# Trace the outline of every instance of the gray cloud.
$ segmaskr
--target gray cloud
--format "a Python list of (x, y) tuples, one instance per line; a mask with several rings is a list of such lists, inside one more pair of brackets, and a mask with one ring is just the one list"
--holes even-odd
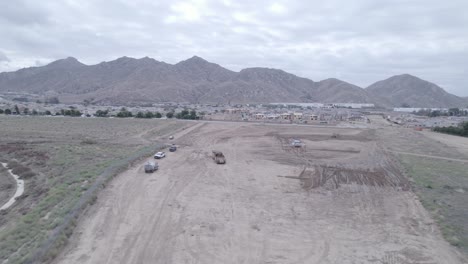
[(141, 57), (148, 56), (174, 64), (195, 54), (234, 70), (255, 66), (278, 68), (315, 80), (335, 77), (364, 87), (374, 82), (395, 74), (410, 73), (438, 84), (450, 92), (468, 97), (468, 36), (466, 32), (468, 17), (464, 13), (468, 8), (468, 0), (441, 1), (435, 0), (367, 0), (345, 1), (338, 0), (320, 1), (285, 1), (183, 0), (179, 1), (123, 0), (110, 2), (103, 0), (35, 1), (21, 0), (14, 3), (0, 3), (0, 35), (2, 39), (2, 49), (11, 61), (0, 70), (14, 70), (18, 68), (35, 65), (36, 61), (45, 62), (73, 55), (85, 63), (90, 64), (123, 56)]
[(0, 62), (9, 62), (10, 60), (1, 50), (0, 53)]

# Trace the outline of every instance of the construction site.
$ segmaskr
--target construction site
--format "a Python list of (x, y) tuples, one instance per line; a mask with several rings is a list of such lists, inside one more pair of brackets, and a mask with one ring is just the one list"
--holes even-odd
[[(436, 141), (421, 133), (393, 127), (380, 116), (371, 116), (367, 128), (345, 128), (326, 126), (262, 124), (218, 122), (192, 122), (188, 128), (173, 134), (173, 141), (179, 149), (158, 161), (159, 169), (153, 173), (145, 173), (146, 160), (136, 164), (114, 178), (98, 196), (96, 202), (81, 217), (69, 243), (54, 262), (59, 263), (383, 263), (387, 264), (408, 263), (467, 263), (463, 250), (444, 239), (443, 231), (416, 193), (416, 187), (399, 158), (405, 144), (411, 147), (407, 139), (428, 144), (426, 149), (412, 149), (411, 154), (422, 156), (428, 155), (427, 149), (456, 148), (452, 142)], [(467, 154), (461, 150), (451, 162), (466, 164), (460, 157)], [(436, 152), (431, 152), (432, 157), (439, 157)]]

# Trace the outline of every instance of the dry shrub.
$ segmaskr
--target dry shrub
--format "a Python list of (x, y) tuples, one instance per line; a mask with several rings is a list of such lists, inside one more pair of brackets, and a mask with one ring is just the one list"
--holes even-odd
[(21, 164), (20, 164), (16, 161), (9, 161), (7, 165), (8, 169), (14, 169), (18, 167), (19, 166), (21, 166)]
[(17, 175), (19, 176), (25, 173), (30, 172), (32, 171), (27, 167), (20, 165), (18, 166), (14, 168), (13, 168), (12, 172)]
[(97, 141), (92, 139), (87, 138), (83, 140), (82, 139), (81, 144), (88, 144), (90, 145), (99, 143)]
[(28, 179), (33, 177), (36, 176), (36, 173), (32, 171), (29, 171), (25, 172), (19, 175), (20, 178), (23, 179)]

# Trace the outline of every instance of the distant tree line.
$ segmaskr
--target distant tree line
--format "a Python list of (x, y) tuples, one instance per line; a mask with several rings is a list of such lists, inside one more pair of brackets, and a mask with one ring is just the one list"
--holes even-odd
[(15, 115), (51, 115), (53, 114), (49, 111), (40, 112), (34, 109), (31, 112), (29, 108), (23, 108), (21, 112), (19, 108), (16, 104), (13, 108), (13, 109), (8, 108), (4, 109), (0, 109), (0, 114), (10, 115), (14, 114)]
[(131, 117), (133, 117), (133, 115), (131, 111), (129, 111), (124, 107), (122, 107), (120, 111), (121, 112), (118, 112), (116, 116), (120, 118)]
[(82, 116), (82, 113), (78, 110), (74, 109), (70, 109), (64, 110), (66, 109), (61, 109), (59, 114), (57, 111), (56, 115), (70, 116), (77, 117)]
[(107, 110), (97, 110), (95, 114), (93, 114), (97, 117), (108, 117), (109, 111)]
[(195, 110), (191, 110), (191, 111), (185, 109), (175, 115), (176, 118), (179, 119), (195, 120), (199, 119), (199, 116), (198, 116), (196, 111)]
[(447, 111), (436, 110), (426, 109), (421, 109), (418, 111), (414, 112), (414, 114), (422, 116), (434, 117), (445, 116), (468, 116), (468, 111), (462, 109), (456, 108), (451, 108)]
[(446, 127), (437, 127), (433, 128), (433, 131), (449, 134), (462, 136), (464, 137), (468, 137), (468, 122), (464, 122), (457, 127), (452, 126)]
[[(8, 108), (4, 109), (0, 109), (0, 114), (13, 115), (11, 114), (18, 115), (34, 115), (32, 116), (39, 115), (53, 115), (51, 111), (47, 110), (42, 112), (37, 111), (36, 109), (30, 110), (30, 109), (26, 107), (21, 110), (19, 108), (16, 104), (12, 109)], [(82, 116), (82, 112), (78, 110), (72, 108), (70, 109), (62, 109), (59, 111), (55, 113), (55, 115), (60, 116), (60, 115), (64, 116), (68, 116), (77, 117)]]
[[(62, 109), (54, 114), (47, 110), (43, 112), (40, 112), (34, 109), (32, 111), (28, 108), (22, 108), (21, 111), (16, 104), (13, 109), (8, 108), (6, 109), (0, 109), (0, 114), (4, 114), (9, 115), (13, 114), (18, 115), (47, 115), (64, 116), (79, 117), (83, 115), (83, 113), (71, 106), (70, 109)], [(118, 113), (114, 116), (121, 118), (126, 118), (130, 117), (151, 119), (152, 118), (162, 118), (163, 114), (159, 112), (154, 112), (148, 111), (144, 112), (140, 111), (135, 115), (124, 107), (122, 107)], [(175, 111), (170, 111), (165, 114), (166, 118), (170, 119), (173, 118), (191, 120), (196, 120), (200, 119), (200, 116), (195, 110), (189, 110), (185, 109), (178, 113), (173, 112)], [(93, 116), (100, 117), (107, 117), (111, 116), (109, 110), (97, 110)], [(85, 116), (89, 117), (92, 116), (88, 114)], [(202, 111), (201, 115), (205, 115)]]
[(142, 113), (144, 112), (139, 111), (136, 115), (135, 117), (138, 118), (149, 118), (147, 119), (154, 118), (162, 118), (162, 114), (158, 112), (153, 113), (148, 111), (149, 112)]
[[(157, 112), (154, 113), (149, 111), (145, 112), (140, 111), (134, 116), (132, 112), (129, 111), (124, 107), (119, 110), (116, 116), (122, 118), (130, 117), (141, 118), (148, 118), (146, 119), (155, 118), (162, 118), (163, 116), (161, 113)], [(199, 115), (198, 117), (196, 110), (190, 110), (190, 111), (185, 109), (178, 113), (175, 113), (172, 111), (167, 112), (165, 116), (169, 119), (174, 118), (180, 119), (195, 120), (199, 119)], [(99, 112), (100, 110), (96, 111), (96, 116), (106, 117), (109, 113), (107, 111), (103, 111)]]

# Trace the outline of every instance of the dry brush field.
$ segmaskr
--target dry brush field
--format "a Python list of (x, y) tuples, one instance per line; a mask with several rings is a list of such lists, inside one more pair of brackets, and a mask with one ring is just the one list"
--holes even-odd
[(430, 132), (420, 132), (410, 129), (391, 127), (380, 127), (377, 134), (387, 150), (392, 152), (397, 156), (403, 167), (403, 171), (411, 182), (412, 189), (419, 197), (423, 205), (437, 223), (445, 239), (468, 255), (468, 138)]
[[(0, 263), (8, 259), (8, 263), (25, 263), (34, 258), (39, 262), (52, 259), (66, 243), (76, 223), (76, 219), (81, 211), (86, 205), (95, 201), (96, 193), (112, 176), (125, 169), (135, 160), (148, 155), (164, 143), (157, 140), (160, 136), (168, 134), (182, 127), (183, 123), (173, 121), (153, 120), (90, 118), (38, 117), (12, 117), (0, 116), (0, 161), (8, 164), (11, 169), (25, 181), (25, 191), (9, 209), (0, 211)], [(14, 182), (4, 169), (0, 167), (0, 204), (5, 203), (14, 191)]]

